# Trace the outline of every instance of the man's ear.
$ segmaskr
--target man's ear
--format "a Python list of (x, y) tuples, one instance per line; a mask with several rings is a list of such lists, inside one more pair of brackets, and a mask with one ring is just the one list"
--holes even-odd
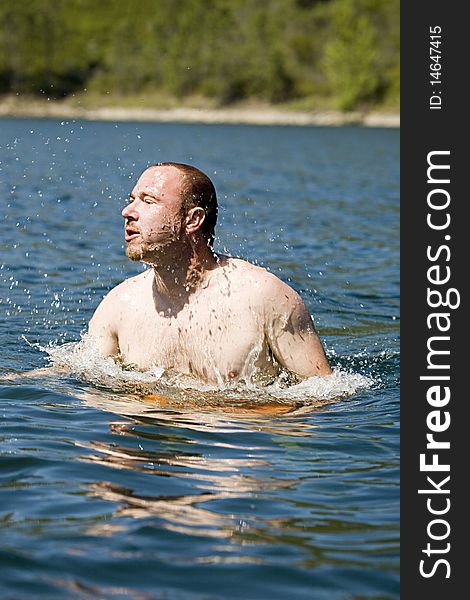
[(196, 232), (202, 225), (205, 219), (205, 210), (201, 207), (192, 207), (188, 212), (186, 216), (185, 223), (185, 229), (188, 234), (192, 234)]

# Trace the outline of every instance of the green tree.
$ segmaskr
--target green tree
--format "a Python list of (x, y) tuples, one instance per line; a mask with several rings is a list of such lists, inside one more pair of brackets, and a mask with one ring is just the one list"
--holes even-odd
[(313, 98), (324, 106), (333, 102), (343, 110), (385, 101), (396, 105), (399, 95), (399, 0), (243, 0), (90, 0), (1, 0), (0, 5), (0, 92), (20, 92), (64, 96), (88, 88), (107, 95), (142, 97), (148, 92), (157, 92), (169, 98), (203, 96), (223, 104), (253, 98), (276, 102)]
[(378, 56), (377, 37), (368, 13), (360, 10), (362, 2), (355, 0), (338, 0), (334, 7), (334, 11), (332, 15), (333, 34), (326, 46), (323, 63), (326, 76), (329, 82), (338, 107), (343, 110), (351, 109), (361, 102), (372, 99), (379, 87), (380, 81), (377, 65)]

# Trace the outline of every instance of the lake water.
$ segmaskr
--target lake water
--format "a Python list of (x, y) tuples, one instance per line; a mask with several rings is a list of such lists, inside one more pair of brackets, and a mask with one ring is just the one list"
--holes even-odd
[[(2, 119), (0, 123), (0, 199), (2, 210), (0, 249), (0, 373), (12, 377), (0, 382), (0, 596), (5, 599), (238, 599), (381, 600), (399, 597), (399, 307), (398, 238), (399, 216), (399, 130), (352, 127), (270, 127)], [(140, 387), (156, 381), (153, 373), (135, 373), (93, 356), (81, 340), (90, 317), (104, 294), (122, 279), (144, 268), (125, 259), (120, 211), (136, 178), (147, 165), (164, 159), (195, 164), (211, 176), (218, 191), (220, 207), (216, 248), (265, 266), (297, 290), (309, 306), (335, 372), (329, 379), (313, 378), (290, 388), (210, 390), (189, 388), (170, 376), (154, 386), (175, 400), (165, 408), (139, 396)], [(292, 410), (276, 417), (243, 409), (242, 398), (261, 403), (267, 394)], [(68, 373), (28, 378), (20, 373), (52, 362), (68, 366)]]

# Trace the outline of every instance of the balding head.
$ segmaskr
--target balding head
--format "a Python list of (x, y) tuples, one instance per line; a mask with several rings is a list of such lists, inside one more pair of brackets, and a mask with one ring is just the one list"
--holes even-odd
[(218, 209), (216, 191), (212, 182), (207, 175), (195, 167), (183, 163), (167, 162), (157, 163), (154, 167), (172, 167), (178, 170), (181, 175), (181, 206), (184, 217), (191, 208), (198, 207), (203, 208), (205, 215), (204, 220), (200, 228), (201, 232), (207, 240), (208, 245), (212, 247), (217, 219)]

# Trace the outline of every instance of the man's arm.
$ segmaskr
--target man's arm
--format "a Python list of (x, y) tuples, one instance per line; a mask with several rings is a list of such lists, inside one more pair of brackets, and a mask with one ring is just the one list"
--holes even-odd
[(118, 336), (113, 324), (115, 320), (115, 308), (111, 292), (101, 301), (89, 323), (88, 330), (88, 334), (93, 344), (104, 357), (113, 356), (117, 356), (119, 352)]
[(267, 331), (268, 341), (276, 359), (282, 366), (301, 377), (322, 376), (331, 374), (332, 370), (326, 357), (324, 349), (314, 326), (313, 321), (304, 302), (294, 290), (279, 280), (275, 284), (270, 286), (270, 298), (268, 302), (267, 325)]

